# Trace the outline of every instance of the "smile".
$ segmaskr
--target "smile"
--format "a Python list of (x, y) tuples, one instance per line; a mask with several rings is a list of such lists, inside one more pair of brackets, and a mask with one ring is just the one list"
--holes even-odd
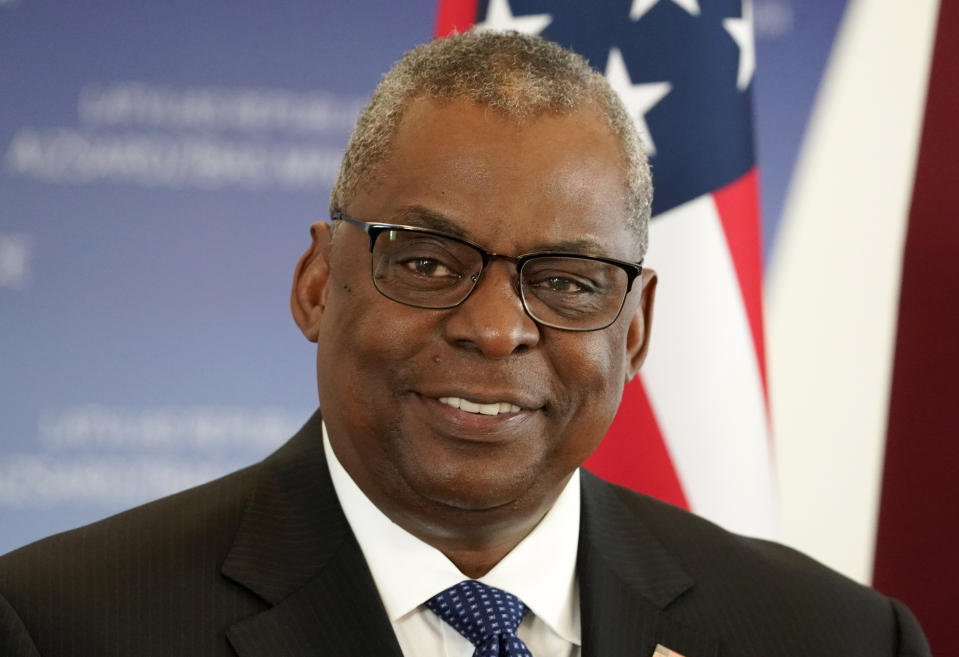
[(497, 402), (486, 404), (472, 402), (468, 400), (457, 397), (442, 397), (438, 399), (442, 403), (470, 413), (488, 415), (493, 416), (504, 413), (516, 413), (521, 410), (519, 406), (508, 402)]

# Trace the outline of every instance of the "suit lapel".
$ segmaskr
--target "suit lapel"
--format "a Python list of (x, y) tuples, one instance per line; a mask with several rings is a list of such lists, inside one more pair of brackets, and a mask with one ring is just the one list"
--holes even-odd
[(715, 638), (677, 619), (671, 605), (694, 587), (692, 579), (642, 522), (640, 517), (623, 503), (614, 488), (584, 470), (582, 476), (582, 514), (578, 566), (581, 606), (583, 657), (651, 657), (658, 643), (686, 657), (704, 657), (716, 655), (718, 647)]
[[(236, 538), (222, 569), (224, 575), (263, 599), (271, 608), (234, 624), (226, 633), (239, 657), (369, 657), (402, 655), (365, 561), (334, 493), (322, 447), (321, 419), (318, 411), (295, 437), (265, 461)], [(705, 657), (718, 654), (716, 640), (674, 617), (671, 606), (694, 586), (691, 578), (644, 525), (638, 514), (624, 504), (615, 489), (584, 470), (582, 478), (582, 514), (578, 563), (583, 629), (583, 657), (650, 657), (659, 643), (686, 657)]]
[(370, 656), (400, 656), (400, 650), (373, 583), (369, 577), (349, 577), (348, 573), (365, 572), (366, 564), (358, 549), (347, 548), (338, 551), (317, 576), (282, 600), (274, 608), (233, 625), (228, 632), (228, 637), (240, 657), (307, 656), (311, 657)]
[(365, 561), (335, 495), (322, 447), (321, 419), (318, 411), (295, 437), (265, 461), (232, 548), (222, 568), (223, 574), (254, 593), (272, 606), (267, 610), (233, 625), (226, 634), (238, 655), (245, 657), (401, 656), (400, 649)]

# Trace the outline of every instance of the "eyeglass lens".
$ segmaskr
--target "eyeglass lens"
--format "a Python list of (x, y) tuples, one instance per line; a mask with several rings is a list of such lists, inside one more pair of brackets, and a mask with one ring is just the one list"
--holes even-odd
[[(401, 303), (426, 308), (447, 308), (455, 306), (465, 300), (477, 283), (483, 268), (483, 254), (471, 245), (438, 235), (404, 230), (386, 230), (376, 238), (372, 255), (372, 271), (374, 283), (382, 294)], [(623, 303), (628, 285), (628, 274), (621, 268), (612, 264), (584, 257), (545, 256), (532, 258), (524, 262), (520, 274), (521, 295), (526, 309), (535, 320), (552, 326), (577, 330), (589, 330), (606, 326), (616, 318)]]

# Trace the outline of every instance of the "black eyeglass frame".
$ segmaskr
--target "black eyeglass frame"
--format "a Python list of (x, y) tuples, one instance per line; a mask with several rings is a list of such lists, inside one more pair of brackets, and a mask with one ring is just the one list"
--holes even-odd
[(635, 280), (641, 276), (643, 269), (643, 259), (636, 263), (597, 255), (563, 252), (536, 252), (513, 256), (491, 252), (479, 245), (468, 240), (439, 231), (414, 226), (381, 222), (369, 222), (360, 220), (345, 214), (341, 211), (332, 211), (331, 221), (343, 221), (359, 228), (365, 232), (369, 238), (369, 252), (373, 253), (377, 237), (384, 232), (393, 230), (431, 235), (452, 240), (472, 248), (480, 254), (483, 262), (480, 272), (471, 276), (472, 286), (456, 304), (433, 306), (427, 306), (407, 302), (386, 294), (376, 284), (374, 276), (374, 286), (383, 296), (403, 305), (425, 309), (444, 310), (457, 307), (466, 301), (479, 284), (483, 272), (493, 259), (503, 259), (514, 262), (518, 276), (522, 279), (522, 267), (531, 260), (546, 258), (574, 258), (599, 261), (616, 266), (625, 271), (627, 278), (626, 288), (618, 310), (608, 323), (592, 328), (574, 328), (556, 325), (537, 318), (531, 311), (528, 305), (521, 284), (518, 291), (524, 310), (530, 318), (538, 324), (561, 330), (580, 332), (589, 332), (605, 329), (614, 323), (621, 313)]

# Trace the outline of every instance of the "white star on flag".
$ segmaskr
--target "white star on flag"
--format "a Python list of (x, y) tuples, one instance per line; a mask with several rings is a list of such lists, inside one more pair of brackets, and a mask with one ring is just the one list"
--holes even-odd
[[(630, 20), (637, 21), (654, 6), (660, 2), (660, 0), (633, 0), (630, 12)], [(700, 8), (697, 0), (671, 0), (677, 5), (681, 7), (691, 15), (696, 16), (700, 15)]]
[(473, 29), (480, 31), (500, 31), (511, 30), (530, 35), (537, 35), (548, 26), (552, 19), (551, 14), (535, 14), (523, 16), (514, 16), (507, 0), (490, 0), (485, 19), (482, 23), (476, 23)]
[(610, 51), (605, 72), (605, 76), (611, 86), (619, 95), (636, 125), (637, 130), (648, 155), (654, 155), (656, 151), (655, 145), (645, 119), (645, 114), (671, 91), (671, 84), (667, 82), (661, 82), (633, 84), (619, 48), (613, 47)]
[(737, 77), (737, 87), (740, 91), (744, 90), (749, 86), (755, 70), (755, 45), (753, 37), (753, 13), (751, 0), (743, 0), (741, 18), (728, 18), (723, 20), (723, 26), (732, 37), (740, 49), (740, 53)]

